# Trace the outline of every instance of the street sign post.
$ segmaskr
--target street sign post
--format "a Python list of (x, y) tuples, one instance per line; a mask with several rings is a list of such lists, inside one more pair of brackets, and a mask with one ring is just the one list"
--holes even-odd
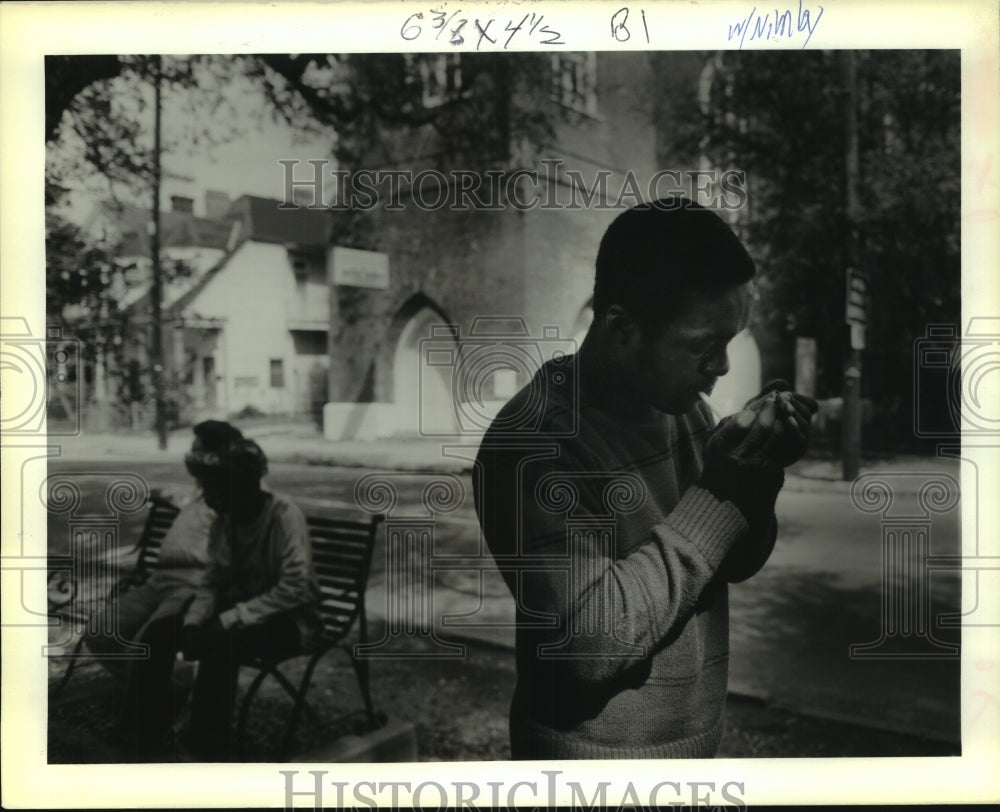
[(868, 322), (868, 275), (864, 272), (849, 267), (846, 276), (845, 321), (850, 327), (850, 346), (852, 350), (862, 350), (866, 348), (866, 336), (865, 332)]
[(846, 272), (845, 321), (849, 328), (849, 352), (845, 362), (843, 383), (842, 450), (844, 479), (850, 481), (857, 477), (860, 469), (861, 429), (861, 370), (862, 364), (861, 351), (865, 349), (868, 318), (868, 277), (865, 272), (849, 267)]

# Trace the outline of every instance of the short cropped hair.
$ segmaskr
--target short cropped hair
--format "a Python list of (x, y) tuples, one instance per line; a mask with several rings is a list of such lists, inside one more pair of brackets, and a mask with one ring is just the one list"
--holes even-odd
[(754, 262), (732, 229), (714, 212), (686, 198), (673, 197), (639, 205), (619, 215), (604, 233), (597, 256), (593, 304), (594, 317), (603, 316), (614, 303), (624, 307), (644, 331), (657, 334), (678, 315), (692, 293), (711, 294), (749, 282), (756, 274)]

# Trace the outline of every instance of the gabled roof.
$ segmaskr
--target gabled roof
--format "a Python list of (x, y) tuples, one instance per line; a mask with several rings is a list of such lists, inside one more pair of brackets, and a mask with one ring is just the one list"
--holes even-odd
[(248, 239), (263, 242), (299, 246), (306, 249), (325, 249), (328, 244), (330, 221), (329, 211), (302, 207), (286, 209), (278, 208), (282, 201), (249, 195), (244, 195), (233, 202), (225, 218), (230, 224), (235, 220), (239, 220), (241, 224), (238, 240), (242, 242)]
[(195, 280), (187, 289), (171, 302), (167, 309), (171, 315), (176, 316), (182, 313), (197, 297), (208, 284), (220, 271), (224, 269), (235, 252), (235, 251), (226, 255), (214, 266)]
[[(222, 257), (213, 267), (198, 275), (173, 280), (163, 285), (162, 309), (165, 315), (175, 316), (186, 308), (207, 285), (209, 281), (223, 269), (234, 254), (230, 253)], [(147, 307), (150, 297), (151, 283), (147, 283), (130, 290), (121, 304), (126, 308)]]
[[(212, 240), (222, 236), (221, 245), (211, 245), (227, 251), (214, 266), (196, 277), (178, 281), (168, 290), (164, 289), (164, 311), (175, 315), (180, 313), (190, 305), (213, 278), (223, 270), (241, 245), (249, 241), (280, 244), (286, 246), (318, 251), (327, 249), (329, 233), (329, 213), (325, 210), (315, 210), (302, 207), (295, 209), (280, 209), (278, 200), (248, 195), (243, 195), (232, 204), (224, 217), (214, 222), (187, 214), (170, 224), (174, 228), (172, 240), (198, 235), (203, 240), (209, 232), (197, 230), (206, 222), (216, 228), (211, 232)], [(128, 307), (134, 307), (149, 300), (149, 286), (145, 285), (130, 298)], [(235, 244), (228, 245), (230, 232), (237, 221), (240, 225)], [(165, 242), (164, 245), (190, 245), (191, 243)], [(167, 220), (161, 218), (161, 225), (166, 229)], [(140, 233), (145, 234), (145, 220)], [(143, 210), (132, 207), (137, 213)]]
[(232, 204), (226, 216), (227, 223), (240, 222), (241, 226), (236, 243), (219, 262), (199, 278), (170, 305), (170, 311), (176, 315), (188, 307), (215, 276), (223, 271), (239, 246), (249, 241), (274, 243), (311, 250), (324, 250), (328, 247), (329, 217), (327, 210), (295, 209), (279, 209), (279, 200), (248, 195), (243, 195)]
[[(198, 217), (188, 212), (166, 211), (160, 213), (161, 247), (193, 247), (225, 250), (231, 226), (231, 219), (217, 220)], [(149, 257), (151, 253), (148, 227), (151, 217), (150, 210), (128, 203), (103, 200), (84, 228), (90, 229), (99, 218), (106, 218), (120, 236), (119, 255), (124, 256), (140, 256)]]
[[(211, 274), (211, 270), (196, 276), (167, 280), (162, 283), (161, 304), (164, 311), (172, 310), (180, 300), (188, 296), (191, 291), (201, 286), (201, 280)], [(130, 288), (121, 299), (119, 306), (124, 309), (133, 308), (140, 304), (145, 306), (150, 298), (151, 283), (147, 283)]]
[(231, 224), (227, 221), (196, 217), (189, 214), (171, 212), (161, 216), (161, 226), (165, 246), (194, 246), (224, 250), (226, 249)]

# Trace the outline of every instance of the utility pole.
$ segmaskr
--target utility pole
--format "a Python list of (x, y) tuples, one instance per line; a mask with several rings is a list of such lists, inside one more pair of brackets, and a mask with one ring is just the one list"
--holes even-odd
[(152, 269), (151, 300), (151, 360), (155, 405), (155, 424), (159, 449), (167, 449), (167, 440), (163, 377), (164, 371), (162, 337), (162, 317), (161, 313), (162, 287), (160, 256), (160, 199), (161, 177), (161, 128), (162, 106), (161, 92), (162, 72), (162, 57), (157, 54), (154, 58), (154, 131), (152, 213), (150, 244)]
[(861, 451), (861, 403), (862, 351), (865, 343), (864, 327), (866, 319), (864, 299), (866, 291), (863, 273), (859, 273), (859, 243), (858, 224), (861, 216), (858, 193), (859, 165), (857, 123), (857, 81), (855, 55), (851, 50), (841, 51), (843, 84), (845, 92), (846, 192), (846, 209), (848, 229), (847, 242), (847, 267), (845, 271), (845, 321), (850, 334), (845, 356), (843, 372), (842, 447), (842, 476), (845, 481), (853, 481), (859, 475)]

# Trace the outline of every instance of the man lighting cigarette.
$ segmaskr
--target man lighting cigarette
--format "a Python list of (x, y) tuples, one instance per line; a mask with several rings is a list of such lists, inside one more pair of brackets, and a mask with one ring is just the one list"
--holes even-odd
[(474, 477), (477, 510), (484, 536), (517, 603), (517, 683), (510, 712), (511, 755), (518, 759), (712, 757), (722, 739), (728, 668), (728, 583), (749, 579), (766, 563), (776, 540), (775, 501), (784, 481), (784, 468), (805, 454), (815, 402), (775, 381), (737, 413), (717, 422), (702, 398), (729, 369), (726, 346), (749, 322), (755, 265), (735, 234), (717, 215), (687, 200), (669, 199), (636, 207), (620, 215), (606, 231), (597, 254), (592, 324), (577, 354), (545, 363), (532, 381), (503, 408), (482, 441)]

